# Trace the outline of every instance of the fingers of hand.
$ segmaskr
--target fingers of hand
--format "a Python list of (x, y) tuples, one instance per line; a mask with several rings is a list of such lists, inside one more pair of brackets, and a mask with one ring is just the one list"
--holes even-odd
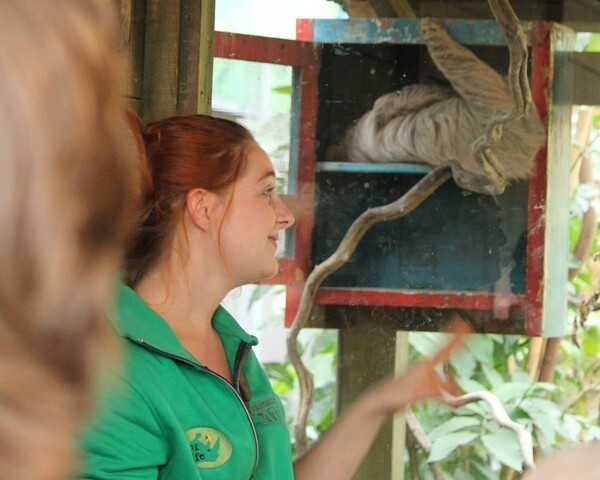
[(432, 358), (428, 361), (434, 365), (446, 360), (450, 357), (451, 353), (455, 351), (462, 343), (464, 339), (464, 335), (472, 332), (472, 330), (468, 323), (462, 319), (456, 312), (452, 317), (451, 320), (445, 329), (446, 332), (453, 334), (449, 342), (438, 351)]

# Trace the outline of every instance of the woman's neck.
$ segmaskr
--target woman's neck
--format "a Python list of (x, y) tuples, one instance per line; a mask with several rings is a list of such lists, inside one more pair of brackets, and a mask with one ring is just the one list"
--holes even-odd
[(148, 272), (135, 287), (135, 291), (145, 300), (147, 304), (163, 317), (175, 331), (183, 334), (207, 332), (211, 327), (212, 317), (219, 304), (232, 287), (227, 280), (226, 273), (207, 262), (200, 262), (196, 259), (189, 258), (183, 266), (182, 261), (169, 261), (161, 262)]
[(212, 319), (214, 312), (227, 292), (226, 284), (220, 280), (215, 271), (208, 271), (201, 277), (197, 269), (175, 268), (170, 264), (158, 266), (144, 276), (135, 288), (136, 292), (168, 323), (183, 346), (193, 356), (204, 365), (230, 382), (232, 377), (227, 357), (221, 339), (212, 326)]

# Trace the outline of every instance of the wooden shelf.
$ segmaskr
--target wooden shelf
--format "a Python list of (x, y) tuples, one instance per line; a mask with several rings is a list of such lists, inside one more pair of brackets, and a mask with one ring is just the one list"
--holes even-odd
[(427, 165), (411, 163), (377, 163), (355, 162), (316, 162), (316, 172), (333, 172), (356, 173), (365, 173), (418, 174), (428, 174), (433, 168)]

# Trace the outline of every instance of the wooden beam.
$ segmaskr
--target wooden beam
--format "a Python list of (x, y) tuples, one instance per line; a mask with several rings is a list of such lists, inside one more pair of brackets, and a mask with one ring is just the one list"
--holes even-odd
[[(339, 335), (338, 356), (338, 412), (351, 404), (367, 389), (392, 374), (399, 374), (406, 368), (408, 353), (407, 333), (381, 329), (342, 329)], [(403, 411), (396, 414), (393, 420), (383, 427), (366, 457), (353, 479), (358, 480), (370, 480), (376, 478), (398, 480), (404, 479), (404, 459), (405, 416)]]
[(210, 111), (212, 75), (215, 0), (113, 0), (120, 18), (120, 42), (128, 67), (128, 81), (126, 94), (130, 100), (130, 105), (143, 119), (146, 123), (177, 114), (190, 114)]
[(178, 78), (177, 101), (176, 110), (177, 114), (191, 114), (196, 113), (198, 100), (198, 78), (200, 66), (200, 61), (199, 50), (201, 31), (200, 25), (202, 5), (204, 1), (199, 2), (196, 0), (181, 0), (180, 24), (179, 29), (179, 65)]
[[(395, 337), (394, 332), (379, 330), (362, 331), (358, 329), (340, 330), (338, 350), (338, 410), (342, 411), (356, 400), (367, 389), (393, 372), (394, 367)], [(392, 426), (388, 422), (381, 430), (368, 454), (355, 475), (353, 480), (365, 480), (389, 478), (391, 469)], [(355, 433), (360, 436), (360, 431)]]
[(144, 47), (144, 70), (142, 108), (142, 115), (145, 123), (171, 116), (176, 113), (178, 84), (180, 20), (180, 1), (146, 0), (146, 31)]
[(199, 63), (198, 93), (197, 96), (197, 112), (210, 114), (212, 110), (212, 86), (213, 74), (214, 52), (214, 31), (216, 0), (202, 0), (202, 7), (200, 24)]
[(177, 114), (206, 113), (211, 113), (211, 101), (213, 62), (213, 49), (215, 6), (215, 0), (181, 0), (181, 9), (179, 43), (179, 66), (177, 100)]
[(114, 0), (115, 6), (119, 21), (119, 48), (126, 66), (126, 82), (124, 94), (127, 98), (128, 107), (137, 113), (141, 115), (141, 106), (143, 75), (144, 51), (145, 21), (145, 0)]
[[(390, 480), (404, 480), (404, 454), (406, 443), (406, 412), (407, 408), (397, 412), (393, 417), (392, 424), (391, 474)], [(398, 331), (395, 335), (394, 376), (404, 374), (408, 366), (409, 356), (409, 333), (404, 331)]]

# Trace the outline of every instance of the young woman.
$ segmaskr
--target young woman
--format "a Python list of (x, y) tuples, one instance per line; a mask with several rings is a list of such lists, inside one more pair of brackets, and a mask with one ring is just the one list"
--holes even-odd
[(293, 463), (283, 407), (251, 349), (257, 339), (243, 331), (236, 322), (219, 304), (230, 289), (274, 275), (279, 267), (275, 257), (279, 232), (293, 225), (294, 219), (277, 193), (272, 162), (245, 128), (234, 122), (202, 115), (169, 118), (149, 125), (144, 133), (149, 179), (145, 189), (145, 204), (138, 236), (129, 253), (125, 285), (120, 286), (116, 319), (118, 331), (127, 339), (126, 364), (120, 381), (109, 390), (108, 399), (85, 439), (84, 479), (238, 479), (275, 480), (320, 478), (349, 479), (365, 455), (381, 425), (391, 414), (413, 401), (439, 394), (440, 385), (434, 372), (434, 364), (449, 355), (450, 345), (434, 359), (413, 367), (405, 376), (382, 383), (350, 408), (311, 451)]

